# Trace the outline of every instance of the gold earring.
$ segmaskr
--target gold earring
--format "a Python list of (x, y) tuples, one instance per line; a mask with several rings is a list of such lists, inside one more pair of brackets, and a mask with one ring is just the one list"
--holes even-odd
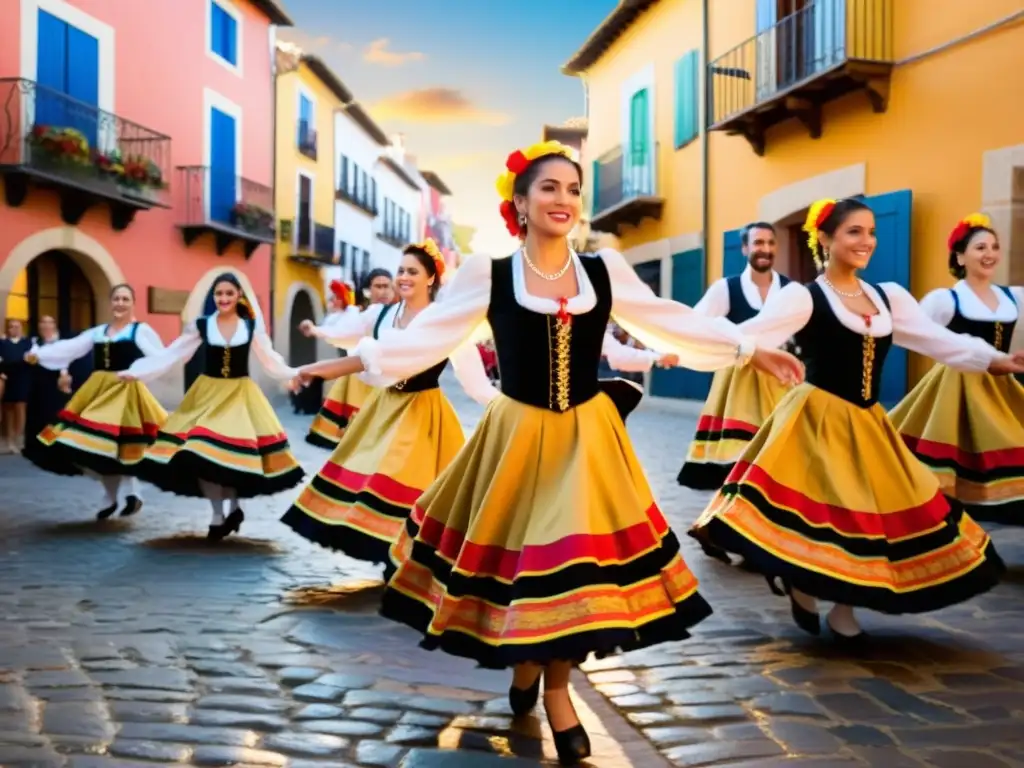
[(525, 214), (520, 213), (518, 217), (518, 223), (521, 228), (525, 226), (527, 222), (527, 218)]
[(826, 263), (827, 264), (830, 258), (830, 254), (829, 249), (825, 248), (823, 248), (823, 257), (824, 263)]

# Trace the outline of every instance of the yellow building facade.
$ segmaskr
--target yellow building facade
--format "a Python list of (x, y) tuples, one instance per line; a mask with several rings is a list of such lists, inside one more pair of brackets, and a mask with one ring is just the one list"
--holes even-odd
[(290, 44), (280, 44), (277, 52), (275, 194), (279, 226), (273, 266), (275, 337), (287, 351), (291, 346), (310, 347), (302, 351), (292, 350), (291, 357), (309, 357), (316, 348), (296, 335), (294, 327), (303, 319), (320, 319), (325, 311), (325, 282), (321, 271), (338, 263), (338, 238), (334, 230), (336, 187), (335, 114), (354, 99), (352, 94), (318, 57), (305, 54)]
[[(945, 238), (957, 219), (978, 209), (991, 215), (1005, 247), (1003, 282), (1024, 283), (1024, 100), (1010, 95), (1005, 77), (1020, 70), (1024, 45), (1024, 13), (1019, 0), (966, 3), (938, 0), (657, 0), (645, 3), (621, 3), (565, 68), (585, 79), (588, 87), (590, 165), (617, 146), (638, 146), (630, 132), (645, 126), (625, 100), (644, 70), (649, 73), (650, 139), (656, 146), (655, 183), (617, 190), (622, 212), (601, 210), (600, 188), (591, 226), (615, 229), (622, 248), (639, 270), (653, 260), (662, 260), (661, 293), (692, 302), (695, 292), (673, 274), (681, 270), (700, 287), (743, 268), (738, 229), (752, 220), (767, 220), (778, 227), (780, 271), (803, 281), (815, 274), (798, 230), (809, 204), (820, 197), (862, 196), (876, 211), (880, 245), (864, 279), (900, 282), (917, 296), (952, 282), (946, 270)], [(682, 60), (698, 48), (699, 137), (679, 149), (680, 93), (685, 94), (690, 70)], [(882, 399), (895, 400), (929, 365), (895, 351), (887, 366)], [(680, 258), (689, 244), (701, 257)], [(598, 185), (608, 176), (597, 163)]]

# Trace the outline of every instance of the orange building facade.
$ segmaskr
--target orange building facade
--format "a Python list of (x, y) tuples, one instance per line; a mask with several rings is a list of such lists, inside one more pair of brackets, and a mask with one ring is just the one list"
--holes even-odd
[(244, 272), (264, 312), (270, 309), (270, 246), (275, 240), (273, 182), (274, 159), (273, 55), (276, 26), (292, 24), (277, 0), (194, 0), (188, 3), (153, 3), (141, 14), (133, 3), (112, 3), (101, 0), (13, 0), (0, 29), (0, 100), (7, 106), (0, 119), (0, 310), (33, 324), (42, 315), (54, 315), (63, 336), (103, 321), (110, 287), (123, 281), (135, 287), (138, 315), (168, 341), (178, 334), (190, 293), (203, 276), (221, 268)]
[[(946, 270), (945, 237), (962, 215), (981, 209), (991, 215), (1004, 244), (1004, 283), (1024, 283), (1024, 101), (1009, 92), (1003, 74), (1019, 70), (1024, 42), (1024, 10), (1018, 0), (954, 3), (917, 0), (649, 0), (620, 4), (565, 67), (587, 83), (590, 130), (587, 161), (599, 187), (591, 227), (613, 233), (631, 262), (667, 295), (692, 303), (710, 281), (743, 269), (738, 230), (752, 220), (766, 220), (778, 226), (780, 245), (778, 268), (796, 279), (810, 280), (814, 270), (797, 231), (811, 202), (822, 197), (861, 196), (877, 210), (879, 246), (865, 279), (898, 282), (919, 296), (952, 282)], [(896, 400), (930, 365), (895, 351), (887, 365), (882, 399)], [(682, 373), (668, 372), (660, 394), (700, 398), (702, 390)]]

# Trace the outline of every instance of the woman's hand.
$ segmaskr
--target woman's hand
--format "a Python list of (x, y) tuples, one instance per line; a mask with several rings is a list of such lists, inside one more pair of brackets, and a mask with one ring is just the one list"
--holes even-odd
[(296, 376), (289, 382), (289, 389), (296, 394), (309, 385), (314, 377), (305, 371), (304, 367), (300, 367)]
[(776, 377), (781, 383), (789, 385), (803, 383), (805, 373), (803, 364), (793, 355), (782, 350), (757, 348), (750, 360), (751, 365), (761, 371)]
[(57, 386), (60, 391), (65, 394), (70, 394), (72, 387), (72, 380), (70, 374), (66, 371), (62, 371), (59, 376)]
[(36, 365), (38, 362), (38, 357), (36, 354), (29, 352), (24, 355), (24, 362), (31, 365)]
[(312, 320), (302, 320), (298, 327), (298, 328), (302, 334), (308, 338), (315, 336), (316, 327)]
[(122, 381), (129, 382), (137, 380), (136, 376), (133, 375), (127, 371), (121, 371), (117, 373), (117, 378)]
[(679, 356), (675, 354), (664, 354), (656, 362), (656, 366), (663, 368), (669, 368), (678, 366), (679, 362)]
[(1004, 375), (1020, 373), (1024, 373), (1024, 351), (1019, 351), (1009, 355), (1003, 356), (994, 360), (987, 369), (990, 374), (997, 375)]

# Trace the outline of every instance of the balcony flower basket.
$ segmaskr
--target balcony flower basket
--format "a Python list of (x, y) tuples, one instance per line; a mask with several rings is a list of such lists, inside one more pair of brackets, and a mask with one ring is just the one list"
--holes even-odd
[(273, 213), (259, 206), (249, 203), (239, 202), (232, 208), (231, 219), (234, 227), (256, 234), (273, 236), (275, 231)]
[(30, 150), (32, 164), (42, 167), (51, 167), (66, 171), (88, 171), (91, 164), (91, 155), (88, 140), (81, 132), (73, 128), (35, 124), (27, 137), (27, 143)]
[(118, 150), (108, 153), (98, 153), (94, 160), (96, 167), (101, 173), (110, 178), (119, 186), (124, 194), (149, 199), (155, 198), (166, 186), (159, 166), (147, 157), (139, 155), (124, 155)]

